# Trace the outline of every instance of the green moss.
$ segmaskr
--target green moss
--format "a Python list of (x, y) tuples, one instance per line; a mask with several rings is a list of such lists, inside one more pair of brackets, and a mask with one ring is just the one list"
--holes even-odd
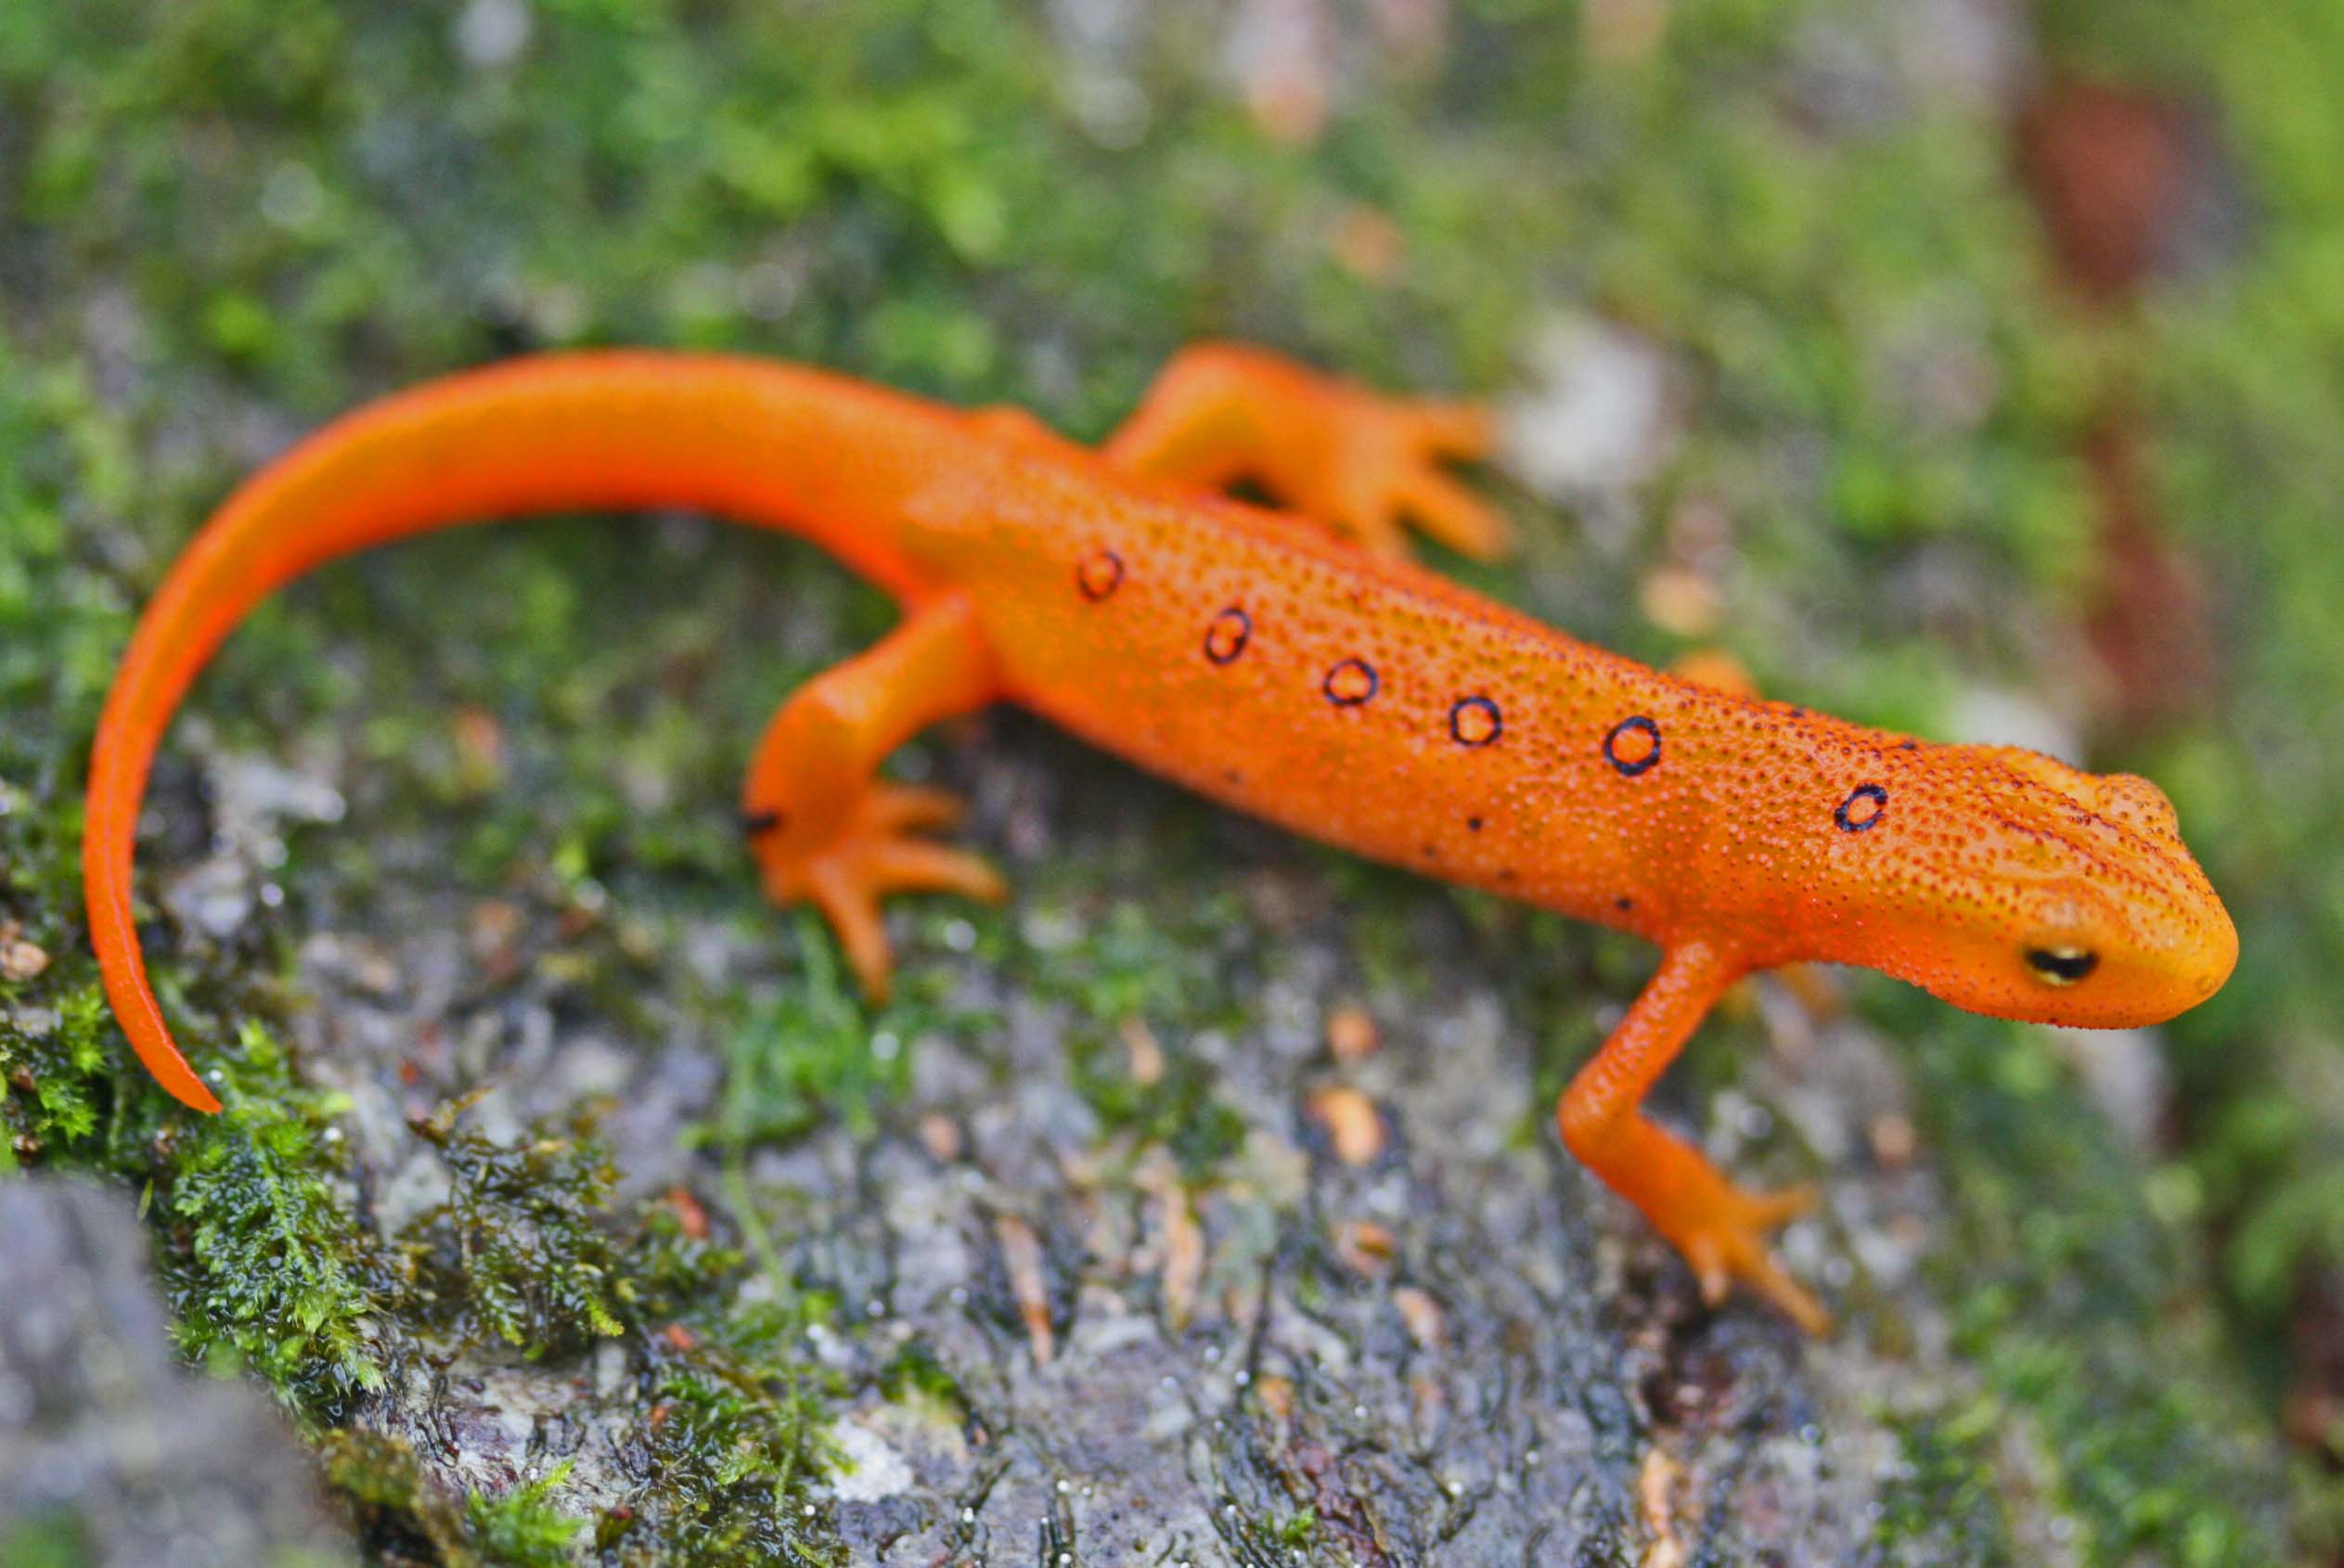
[(569, 1460), (552, 1466), (542, 1477), (496, 1497), (475, 1491), (468, 1496), (466, 1509), (468, 1545), (488, 1562), (518, 1568), (561, 1568), (572, 1562), (572, 1546), (583, 1529), (583, 1522), (560, 1511), (548, 1500), (573, 1469)]
[(70, 1512), (55, 1512), (0, 1523), (0, 1562), (14, 1568), (88, 1568), (100, 1561), (84, 1519)]
[(1276, 1545), (1296, 1550), (1307, 1548), (1316, 1537), (1318, 1523), (1315, 1510), (1305, 1509), (1276, 1523), (1269, 1532), (1269, 1538)]
[[(790, 1139), (835, 1120), (868, 1137), (873, 1132), (878, 1110), (908, 1086), (909, 1061), (907, 1041), (934, 1020), (934, 1009), (910, 998), (871, 1018), (847, 990), (833, 940), (813, 917), (802, 916), (795, 923), (796, 946), (803, 964), (789, 984), (750, 1005), (737, 1025), (728, 1031), (727, 1077), (717, 1114), (693, 1137), (736, 1154), (753, 1144)], [(906, 989), (913, 999), (927, 988), (916, 977)]]
[[(55, 1144), (69, 1150), (89, 1144), (98, 1130), (111, 1019), (101, 990), (93, 982), (60, 994), (49, 990), (55, 1006), (44, 1009), (38, 1002), (0, 1015), (0, 1125), (6, 1128), (6, 1159), (34, 1158)], [(32, 993), (32, 986), (6, 985), (0, 991)]]
[(549, 1499), (573, 1468), (568, 1460), (555, 1464), (542, 1476), (495, 1497), (474, 1489), (458, 1499), (437, 1491), (410, 1450), (396, 1441), (376, 1434), (337, 1431), (322, 1434), (319, 1446), (327, 1476), (343, 1502), (366, 1549), (385, 1561), (436, 1562), (453, 1568), (547, 1568), (571, 1562), (585, 1523), (558, 1510)]
[(607, 1229), (608, 1195), (617, 1176), (584, 1122), (565, 1137), (534, 1136), (507, 1147), (454, 1125), (459, 1107), (450, 1107), (418, 1127), (418, 1132), (437, 1149), (452, 1177), (450, 1199), (416, 1217), (401, 1240), (417, 1262), (419, 1300), (463, 1338), (501, 1340), (534, 1359), (549, 1355), (574, 1355), (598, 1336), (618, 1336), (632, 1286)]
[[(2107, 354), (2144, 388), (2166, 509), (2231, 595), (2227, 684), (2217, 709), (2133, 746), (2123, 760), (2163, 781), (2241, 931), (2240, 968), (2222, 995), (2169, 1026), (2187, 1133), (2181, 1186), (2195, 1220), (2222, 1239), (2219, 1276), (2243, 1352), (2257, 1362), (2272, 1402), (2283, 1398), (2289, 1316), (2344, 1255), (2336, 1206), (2344, 1197), (2344, 1082), (2337, 1073), (2337, 1019), (2344, 1014), (2344, 890), (2332, 847), (2344, 833), (2344, 758), (2305, 738), (2327, 732), (2344, 697), (2344, 556), (2335, 548), (2336, 495), (2344, 491), (2344, 456), (2334, 438), (2344, 416), (2344, 328), (2334, 261), (2344, 242), (2344, 187), (2332, 151), (2344, 122), (2332, 84), (2344, 66), (2344, 16), (2314, 0), (2274, 0), (2242, 7), (2192, 1), (2183, 5), (2045, 6), (2054, 60), (2085, 79), (2158, 91), (2192, 113), (2192, 131), (2217, 150), (2237, 226), (2200, 229), (2200, 246), (2235, 246), (2211, 270), (2157, 287), (2137, 315), (2110, 324)], [(2335, 1554), (2344, 1492), (2330, 1464), (2305, 1506), (2309, 1554)]]
[[(1202, 1029), (1241, 1030), (1245, 1022), (1233, 998), (1233, 970), (1247, 945), (1251, 921), (1232, 897), (1199, 892), (1192, 901), (1140, 902), (1119, 899), (1104, 908), (1061, 908), (1044, 919), (1065, 929), (1066, 936), (1035, 958), (1030, 983), (1042, 995), (1063, 996), (1077, 1011), (1070, 1040), (1072, 1082), (1109, 1130), (1130, 1134), (1139, 1144), (1168, 1147), (1191, 1180), (1207, 1173), (1241, 1145), (1246, 1125), (1242, 1114), (1216, 1097), (1216, 1073), (1182, 1043)], [(1133, 1072), (1133, 1038), (1140, 1032), (1157, 1035), (1160, 1068), (1145, 1080)]]
[[(406, 1446), (382, 1435), (335, 1430), (317, 1435), (328, 1475), (371, 1550), (468, 1565), (567, 1561), (590, 1528), (593, 1548), (620, 1563), (779, 1562), (816, 1567), (844, 1561), (818, 1489), (833, 1456), (824, 1435), (832, 1378), (797, 1364), (788, 1347), (828, 1312), (818, 1294), (792, 1290), (785, 1304), (753, 1290), (740, 1253), (685, 1234), (670, 1208), (648, 1206), (628, 1226), (600, 1206), (581, 1209), (581, 1223), (621, 1241), (586, 1241), (583, 1250), (602, 1259), (607, 1304), (641, 1408), (643, 1486), (622, 1506), (589, 1522), (560, 1506), (568, 1461), (505, 1495), (449, 1497)], [(554, 1320), (552, 1291), (575, 1273), (574, 1259), (539, 1265), (527, 1304), (512, 1308), (524, 1330)], [(431, 1319), (448, 1313), (448, 1304), (419, 1289), (417, 1298), (386, 1307), (397, 1316)], [(506, 1338), (503, 1327), (476, 1307), (458, 1315), (484, 1338)], [(573, 1339), (598, 1330), (592, 1308), (580, 1307), (566, 1330)], [(534, 1137), (508, 1156), (545, 1159), (544, 1139)], [(560, 1157), (591, 1167), (600, 1156), (581, 1148)], [(554, 1347), (523, 1332), (522, 1350), (546, 1355)], [(426, 1229), (445, 1224), (441, 1216), (417, 1222)]]
[(1322, 1537), (1315, 1508), (1273, 1508), (1258, 1513), (1249, 1513), (1226, 1505), (1216, 1523), (1217, 1533), (1236, 1562), (1258, 1568), (1285, 1567), (1301, 1563), (1333, 1565), (1353, 1562), (1352, 1554)]
[(224, 1112), (197, 1123), (161, 1185), (161, 1206), (184, 1231), (185, 1251), (166, 1262), (166, 1279), (174, 1285), (182, 1343), (191, 1354), (216, 1361), (225, 1354), (252, 1365), (306, 1409), (320, 1410), (383, 1383), (383, 1369), (368, 1319), (380, 1304), (383, 1269), (363, 1227), (354, 1225), (347, 1199), (332, 1183), (339, 1169), (327, 1139), (334, 1101), (297, 1085), (271, 1039), (256, 1025), (246, 1026), (239, 1054), (214, 1073)]
[(1898, 1422), (1898, 1472), (1887, 1479), (1873, 1536), (1891, 1561), (1929, 1561), (1925, 1552), (1984, 1568), (2020, 1561), (2010, 1538), (2003, 1477), (1999, 1473), (1995, 1446), (2010, 1410), (1990, 1396), (1980, 1396), (1957, 1410)]
[(924, 1342), (915, 1340), (902, 1347), (881, 1369), (877, 1387), (891, 1403), (922, 1397), (964, 1418), (972, 1405), (962, 1387)]
[(343, 1429), (318, 1433), (317, 1449), (324, 1474), (367, 1549), (387, 1560), (444, 1561), (455, 1568), (467, 1568), (467, 1510), (433, 1487), (419, 1460), (404, 1444), (378, 1433)]
[[(1991, 1395), (1970, 1430), (1990, 1411), (1998, 1437), (2021, 1416), (2032, 1472), (2084, 1562), (2122, 1562), (2144, 1550), (2179, 1563), (2212, 1565), (2286, 1562), (2280, 1497), (2267, 1429), (2233, 1378), (2213, 1321), (2192, 1289), (2196, 1269), (2178, 1245), (2183, 1235), (2152, 1206), (2134, 1161), (2102, 1120), (2075, 1114), (2073, 1096), (2037, 1035), (2016, 1026), (1964, 1016), (1936, 1024), (1928, 1049), (1913, 1058), (1929, 1142), (1950, 1164), (1952, 1235), (1936, 1255), (1940, 1285), (1955, 1310), (1955, 1345)], [(1914, 997), (1894, 1019), (1899, 1029), (1913, 1026), (1926, 998)]]
[(718, 1564), (746, 1560), (829, 1564), (845, 1561), (814, 1490), (833, 1459), (822, 1433), (829, 1381), (792, 1362), (786, 1347), (792, 1336), (805, 1331), (804, 1308), (767, 1304), (740, 1309), (706, 1326), (705, 1337), (690, 1355), (651, 1358), (651, 1391), (658, 1401), (650, 1439), (659, 1484), (660, 1536), (681, 1562)]
[(1167, 1147), (1191, 1179), (1208, 1173), (1243, 1144), (1246, 1122), (1235, 1109), (1214, 1097), (1215, 1073), (1185, 1051), (1167, 1055), (1161, 1077), (1145, 1084), (1130, 1076), (1130, 1054), (1123, 1042), (1093, 1038), (1077, 1047), (1073, 1063), (1073, 1083), (1109, 1129), (1130, 1131), (1141, 1145), (1159, 1144)]

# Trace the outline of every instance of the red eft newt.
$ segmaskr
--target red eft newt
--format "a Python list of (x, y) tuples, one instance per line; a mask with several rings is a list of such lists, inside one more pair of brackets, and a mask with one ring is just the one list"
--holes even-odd
[[(525, 358), (395, 394), (327, 427), (243, 485), (181, 555), (139, 622), (99, 721), (88, 787), (84, 869), (92, 935), (109, 1002), (141, 1060), (171, 1095), (205, 1112), (219, 1102), (175, 1047), (145, 974), (132, 907), (134, 838), (151, 761), (179, 700), (227, 633), (271, 590), (326, 560), (440, 527), (560, 509), (688, 507), (811, 538), (902, 602), (902, 623), (873, 648), (813, 679), (781, 706), (756, 749), (741, 798), (744, 831), (773, 898), (818, 905), (872, 997), (886, 992), (891, 959), (877, 901), (904, 889), (1000, 898), (1004, 884), (983, 860), (936, 841), (960, 812), (950, 793), (880, 780), (882, 759), (923, 726), (1006, 699), (1214, 800), (1374, 858), (1633, 932), (1663, 950), (1657, 971), (1557, 1106), (1563, 1141), (1682, 1253), (1712, 1303), (1739, 1279), (1819, 1333), (1826, 1314), (1769, 1255), (1766, 1232), (1808, 1204), (1808, 1192), (1751, 1193), (1641, 1112), (1642, 1099), (1725, 989), (1751, 971), (1812, 959), (1872, 967), (1971, 1010), (2065, 1025), (2140, 1026), (2164, 1020), (2215, 993), (2235, 964), (2236, 933), (2157, 787), (2137, 776), (2093, 776), (2017, 748), (1930, 744), (1673, 677), (1571, 638), (1406, 561), (1404, 520), (1475, 556), (1503, 548), (1502, 522), (1441, 467), (1490, 447), (1491, 419), (1476, 405), (1393, 399), (1246, 348), (1208, 343), (1176, 357), (1129, 421), (1092, 451), (1012, 409), (961, 411), (810, 368), (736, 358), (615, 351)], [(1252, 507), (1217, 493), (1243, 480), (1292, 510)]]

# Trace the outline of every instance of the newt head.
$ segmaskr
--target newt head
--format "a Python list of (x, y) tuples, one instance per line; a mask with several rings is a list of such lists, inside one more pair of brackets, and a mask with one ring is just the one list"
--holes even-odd
[(2151, 781), (2134, 775), (2090, 775), (2040, 752), (1993, 746), (1900, 747), (1881, 752), (1883, 784), (1857, 786), (1834, 819), (1825, 880), (1860, 916), (1843, 923), (1839, 957), (1900, 977), (1964, 1009), (2037, 1022), (2093, 1027), (2139, 1027), (2162, 1022), (2210, 997), (2230, 976), (2237, 958), (2237, 932), (2218, 894), (2181, 839), (2172, 804)]

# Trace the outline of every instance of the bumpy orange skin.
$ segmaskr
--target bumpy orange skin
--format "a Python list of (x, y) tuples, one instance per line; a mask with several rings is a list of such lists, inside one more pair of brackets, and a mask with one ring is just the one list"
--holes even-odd
[[(2052, 1022), (2129, 1026), (2159, 1021), (2211, 995), (2235, 962), (2235, 932), (2153, 786), (2005, 749), (1937, 746), (1686, 682), (1576, 641), (1397, 559), (1402, 517), (1479, 554), (1502, 547), (1500, 521), (1439, 470), (1439, 458), (1482, 452), (1488, 422), (1470, 406), (1395, 402), (1245, 349), (1207, 345), (1176, 360), (1131, 423), (1094, 454), (1008, 410), (966, 414), (804, 368), (724, 358), (616, 353), (529, 359), (400, 394), (332, 426), (245, 485), (187, 549), (143, 618), (99, 723), (84, 862), (94, 939), (109, 998), (138, 1054), (173, 1095), (203, 1111), (218, 1104), (174, 1045), (145, 977), (130, 907), (134, 830), (151, 758), (180, 697), (227, 631), (271, 589), (321, 561), (437, 527), (551, 509), (685, 505), (812, 537), (904, 602), (906, 623), (875, 649), (814, 681), (778, 713), (743, 790), (744, 819), (771, 892), (821, 906), (874, 994), (888, 979), (879, 897), (909, 887), (999, 895), (989, 868), (925, 837), (956, 813), (949, 797), (876, 782), (886, 752), (934, 719), (1005, 699), (1217, 800), (1361, 854), (1638, 933), (1666, 949), (1660, 971), (1558, 1110), (1565, 1140), (1683, 1251), (1713, 1298), (1739, 1278), (1817, 1330), (1822, 1309), (1768, 1260), (1760, 1237), (1803, 1200), (1741, 1193), (1637, 1106), (1720, 991), (1751, 970), (1816, 959), (1879, 968), (1971, 1009)], [(1253, 477), (1299, 508), (1267, 512), (1201, 490)]]

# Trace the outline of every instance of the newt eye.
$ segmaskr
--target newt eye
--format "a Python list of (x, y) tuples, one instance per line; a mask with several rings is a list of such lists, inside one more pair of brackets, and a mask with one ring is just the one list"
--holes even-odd
[(2098, 963), (2097, 954), (2071, 945), (2053, 947), (2029, 947), (2025, 950), (2026, 960), (2039, 979), (2051, 985), (2064, 986), (2079, 982), (2090, 974)]

